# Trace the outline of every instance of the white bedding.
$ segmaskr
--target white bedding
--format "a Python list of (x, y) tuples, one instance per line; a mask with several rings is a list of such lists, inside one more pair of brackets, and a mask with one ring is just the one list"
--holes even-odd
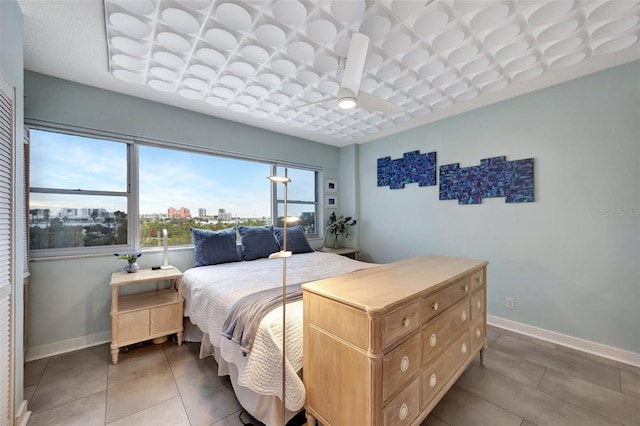
[[(254, 292), (282, 285), (283, 260), (258, 259), (253, 261), (231, 263), (193, 268), (186, 271), (183, 278), (183, 290), (185, 301), (185, 315), (206, 334), (211, 344), (220, 348), (220, 354), (226, 362), (234, 364), (238, 370), (238, 383), (261, 395), (272, 395), (278, 397), (282, 395), (282, 307), (276, 309), (265, 316), (257, 331), (252, 351), (244, 357), (238, 345), (219, 335), (228, 311), (238, 299)], [(294, 255), (287, 259), (287, 284), (303, 283), (371, 267), (376, 265), (352, 260), (335, 254), (315, 252)], [(304, 385), (297, 373), (302, 367), (302, 301), (287, 304), (286, 353), (287, 357), (286, 376), (286, 408), (294, 412), (302, 409), (305, 399)], [(228, 374), (226, 367), (221, 364), (219, 374)]]

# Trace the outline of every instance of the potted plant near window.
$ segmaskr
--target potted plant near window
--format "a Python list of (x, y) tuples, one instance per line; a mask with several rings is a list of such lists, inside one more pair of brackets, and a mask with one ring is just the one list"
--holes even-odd
[[(333, 248), (339, 248), (340, 246), (339, 238), (342, 234), (346, 239), (349, 235), (349, 228), (356, 225), (356, 220), (349, 216), (345, 217), (342, 215), (337, 216), (335, 212), (332, 212), (327, 223), (327, 237), (329, 234), (333, 234)], [(325, 247), (326, 245), (326, 236), (325, 238)]]
[(137, 252), (133, 252), (123, 253), (113, 253), (119, 259), (127, 260), (128, 263), (124, 265), (124, 272), (130, 273), (134, 273), (139, 270), (139, 266), (137, 262), (137, 259), (142, 256), (142, 252), (138, 251)]

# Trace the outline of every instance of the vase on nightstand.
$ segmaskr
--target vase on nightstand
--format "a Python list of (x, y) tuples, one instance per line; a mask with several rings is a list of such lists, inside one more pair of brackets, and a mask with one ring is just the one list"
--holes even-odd
[(138, 271), (139, 269), (139, 264), (135, 261), (129, 261), (124, 267), (124, 271), (128, 273), (134, 273)]

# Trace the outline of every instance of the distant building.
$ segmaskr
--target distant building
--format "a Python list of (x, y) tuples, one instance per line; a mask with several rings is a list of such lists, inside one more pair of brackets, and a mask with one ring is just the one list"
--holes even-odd
[(66, 218), (74, 220), (79, 219), (104, 218), (109, 216), (109, 212), (108, 212), (103, 208), (61, 208), (58, 214), (59, 218)]
[(176, 209), (172, 207), (170, 207), (167, 213), (169, 218), (174, 219), (182, 219), (191, 218), (191, 214), (188, 208), (182, 207), (180, 209)]
[(226, 209), (219, 209), (218, 214), (218, 221), (223, 222), (227, 222), (232, 220), (232, 213), (230, 212), (226, 212)]
[(204, 208), (199, 208), (198, 211), (198, 217), (202, 218), (206, 217), (206, 209)]

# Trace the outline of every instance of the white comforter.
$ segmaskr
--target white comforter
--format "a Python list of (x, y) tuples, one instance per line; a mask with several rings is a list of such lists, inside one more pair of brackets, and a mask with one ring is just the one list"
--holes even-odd
[[(283, 272), (283, 260), (258, 259), (250, 262), (239, 262), (188, 269), (183, 276), (183, 289), (185, 301), (185, 315), (207, 335), (211, 344), (220, 348), (220, 354), (224, 360), (237, 366), (239, 372), (238, 383), (259, 394), (282, 396), (282, 307), (271, 312), (264, 317), (256, 334), (253, 349), (247, 356), (243, 356), (239, 346), (220, 335), (221, 330), (228, 311), (237, 300), (248, 294), (265, 289), (282, 286)], [(377, 265), (357, 261), (333, 254), (315, 252), (294, 255), (287, 259), (287, 284), (303, 283), (347, 273)], [(286, 408), (292, 411), (301, 410), (305, 400), (305, 388), (297, 373), (302, 367), (302, 301), (287, 304), (286, 311), (287, 324), (286, 333)]]

